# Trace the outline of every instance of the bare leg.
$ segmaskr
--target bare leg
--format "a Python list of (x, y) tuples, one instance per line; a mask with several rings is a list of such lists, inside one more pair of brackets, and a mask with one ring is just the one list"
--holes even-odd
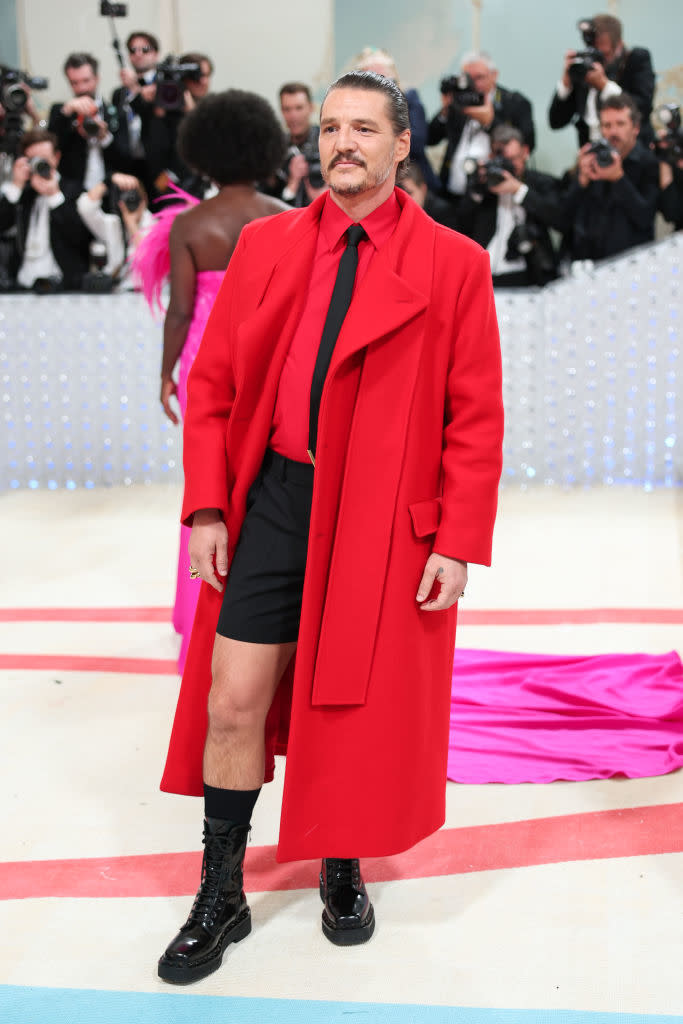
[(239, 641), (216, 635), (212, 666), (212, 683), (208, 703), (208, 726), (203, 765), (204, 780), (209, 786), (237, 790), (255, 790), (263, 784), (265, 760), (264, 732), (266, 718), (280, 680), (297, 647), (295, 642), (280, 644), (262, 644)]

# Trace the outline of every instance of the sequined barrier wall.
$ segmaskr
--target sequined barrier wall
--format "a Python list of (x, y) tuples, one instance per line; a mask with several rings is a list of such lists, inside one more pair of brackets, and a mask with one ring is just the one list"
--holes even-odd
[[(680, 315), (683, 238), (681, 234), (536, 292), (499, 292), (497, 299), (503, 346), (506, 419), (504, 485), (636, 484), (647, 489), (683, 482), (680, 433), (683, 401), (680, 389)], [(0, 488), (66, 488), (181, 480), (180, 432), (163, 417), (158, 400), (161, 333), (139, 295), (0, 296), (0, 369), (4, 432)]]

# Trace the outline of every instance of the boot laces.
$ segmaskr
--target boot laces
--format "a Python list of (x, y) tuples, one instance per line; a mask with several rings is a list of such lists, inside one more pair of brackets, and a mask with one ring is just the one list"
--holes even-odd
[(206, 834), (203, 839), (204, 851), (200, 886), (190, 913), (190, 919), (193, 923), (215, 914), (221, 906), (227, 895), (225, 891), (225, 879), (229, 869), (228, 852), (230, 844), (230, 837), (212, 835), (208, 844)]
[(354, 861), (351, 859), (336, 859), (332, 860), (328, 860), (328, 870), (329, 880), (339, 886), (350, 886), (355, 884), (354, 873)]

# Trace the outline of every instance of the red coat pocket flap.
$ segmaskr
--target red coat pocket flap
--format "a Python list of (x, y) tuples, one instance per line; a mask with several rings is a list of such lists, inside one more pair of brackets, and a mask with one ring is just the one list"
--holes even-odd
[(442, 498), (434, 498), (410, 504), (409, 511), (411, 516), (414, 532), (417, 537), (424, 537), (434, 533), (438, 530), (441, 516), (441, 510)]

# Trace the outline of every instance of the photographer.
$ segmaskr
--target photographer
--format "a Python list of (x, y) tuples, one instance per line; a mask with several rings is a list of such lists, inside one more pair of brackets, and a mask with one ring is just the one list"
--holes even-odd
[(411, 163), (403, 174), (398, 184), (432, 219), (454, 230), (458, 230), (456, 211), (451, 203), (436, 195), (430, 190), (419, 165)]
[(186, 66), (193, 65), (198, 65), (199, 69), (198, 73), (187, 76), (182, 80), (185, 88), (184, 99), (184, 109), (187, 114), (196, 107), (198, 102), (210, 93), (211, 83), (211, 77), (214, 72), (214, 64), (207, 55), (197, 52), (189, 52), (180, 56), (179, 63)]
[(619, 19), (610, 15), (598, 15), (579, 24), (586, 49), (582, 51), (570, 50), (565, 55), (563, 73), (552, 99), (549, 111), (549, 124), (552, 129), (561, 129), (571, 122), (576, 125), (579, 147), (600, 137), (599, 107), (605, 100), (624, 91), (631, 96), (640, 112), (640, 138), (646, 145), (652, 141), (652, 130), (649, 123), (655, 86), (655, 77), (650, 53), (646, 48), (637, 47), (627, 50), (622, 39), (622, 25)]
[(102, 268), (103, 273), (110, 276), (120, 286), (127, 274), (126, 260), (134, 250), (141, 236), (151, 225), (153, 218), (147, 206), (147, 198), (141, 183), (136, 177), (114, 171), (110, 180), (100, 182), (87, 192), (83, 192), (77, 199), (77, 210), (84, 224), (95, 238), (104, 244), (106, 252), (106, 262)]
[(12, 269), (17, 285), (22, 288), (33, 288), (43, 292), (80, 288), (83, 276), (88, 271), (90, 234), (78, 215), (72, 186), (62, 182), (58, 170), (60, 159), (56, 136), (40, 129), (24, 133), (19, 145), (19, 155), (14, 163), (11, 182), (4, 184), (0, 190), (0, 233), (15, 227), (15, 249)]
[(550, 175), (528, 169), (529, 148), (518, 130), (504, 125), (495, 129), (492, 138), (493, 160), (480, 163), (470, 173), (468, 194), (458, 208), (458, 228), (489, 251), (494, 285), (502, 287), (541, 286), (556, 277), (558, 261), (548, 229), (561, 223), (560, 183)]
[(272, 180), (260, 186), (265, 193), (280, 198), (292, 206), (300, 208), (307, 206), (326, 188), (322, 179), (318, 146), (320, 127), (310, 122), (314, 111), (311, 89), (304, 83), (293, 81), (284, 84), (279, 91), (281, 114), (287, 129), (285, 158)]
[(673, 104), (667, 104), (657, 109), (656, 116), (666, 127), (657, 132), (655, 153), (659, 160), (659, 181), (660, 191), (658, 208), (665, 220), (673, 224), (676, 231), (683, 229), (683, 128), (680, 108)]
[(112, 104), (118, 109), (127, 160), (119, 169), (129, 172), (141, 180), (149, 196), (154, 197), (165, 191), (166, 181), (160, 179), (158, 189), (154, 184), (167, 166), (171, 146), (164, 110), (157, 106), (157, 66), (159, 62), (159, 43), (153, 34), (141, 30), (130, 33), (125, 43), (131, 67), (121, 69), (120, 76), (122, 84), (112, 95)]
[(448, 142), (440, 173), (443, 195), (456, 205), (460, 202), (466, 191), (466, 174), (463, 163), (469, 158), (486, 161), (490, 152), (490, 135), (494, 128), (503, 123), (518, 129), (531, 152), (536, 144), (531, 102), (520, 93), (508, 90), (497, 84), (498, 72), (494, 63), (487, 54), (466, 54), (461, 65), (461, 75), (445, 79), (441, 81), (442, 109), (429, 125), (428, 145), (436, 145), (446, 137)]
[(49, 113), (48, 130), (57, 136), (58, 148), (61, 153), (60, 174), (79, 192), (90, 187), (126, 161), (118, 118), (115, 109), (104, 104), (99, 88), (98, 61), (89, 53), (73, 53), (66, 59), (63, 69), (72, 91), (72, 98), (64, 103), (53, 105)]
[(656, 157), (638, 141), (640, 114), (637, 106), (626, 93), (605, 100), (600, 111), (600, 126), (603, 139), (583, 146), (579, 152), (575, 179), (563, 201), (563, 219), (567, 230), (571, 232), (570, 251), (572, 260), (597, 260), (615, 255), (629, 248), (652, 240), (659, 193), (659, 172)]

